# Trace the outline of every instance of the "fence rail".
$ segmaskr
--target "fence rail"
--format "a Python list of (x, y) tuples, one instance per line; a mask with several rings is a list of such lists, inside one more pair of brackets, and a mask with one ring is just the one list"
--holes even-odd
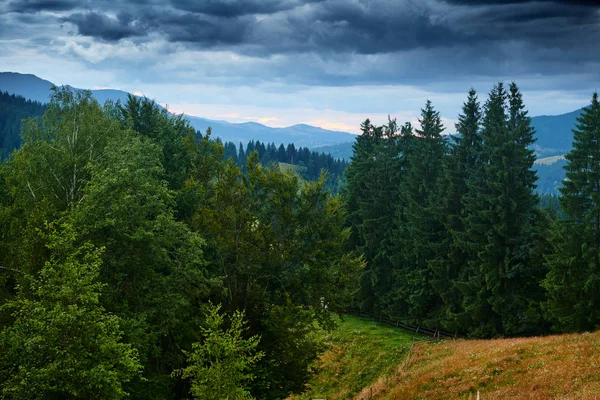
[(452, 334), (438, 330), (433, 330), (428, 328), (417, 326), (417, 327), (406, 324), (398, 320), (393, 320), (388, 317), (381, 314), (377, 315), (370, 313), (357, 309), (350, 308), (346, 310), (348, 314), (355, 315), (361, 317), (365, 317), (373, 319), (377, 321), (391, 326), (398, 327), (415, 332), (416, 333), (421, 333), (430, 337), (438, 339), (454, 339), (458, 338), (457, 334)]

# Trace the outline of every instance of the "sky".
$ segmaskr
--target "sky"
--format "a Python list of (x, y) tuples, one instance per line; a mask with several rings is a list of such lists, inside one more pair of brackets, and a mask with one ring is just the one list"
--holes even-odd
[(147, 96), (177, 112), (233, 122), (256, 121), (273, 127), (305, 123), (329, 129), (357, 132), (364, 118), (383, 124), (389, 115), (400, 122), (415, 121), (427, 99), (431, 100), (451, 132), (469, 88), (477, 89), (482, 104), (495, 81), (517, 82), (531, 115), (553, 115), (572, 111), (586, 105), (600, 85), (600, 7), (597, 1), (383, 0), (122, 0), (0, 0), (0, 70), (34, 74), (55, 83), (90, 89), (113, 88)]

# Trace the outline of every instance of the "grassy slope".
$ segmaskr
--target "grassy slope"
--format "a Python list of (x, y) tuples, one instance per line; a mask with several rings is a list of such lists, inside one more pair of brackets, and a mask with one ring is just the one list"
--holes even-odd
[(319, 361), (320, 369), (312, 380), (305, 394), (292, 399), (430, 399), (476, 399), (478, 391), (482, 399), (600, 399), (600, 332), (527, 338), (488, 340), (464, 340), (417, 344), (407, 364), (406, 357), (413, 339), (410, 333), (373, 322), (352, 317), (346, 317), (337, 330), (325, 337), (328, 348)]
[(411, 359), (398, 375), (380, 381), (374, 388), (374, 398), (395, 399), (475, 399), (478, 391), (481, 399), (600, 399), (600, 332), (529, 338), (489, 340), (467, 340), (418, 344)]
[(304, 167), (287, 163), (284, 163), (280, 162), (279, 165), (280, 169), (285, 172), (290, 171), (297, 173), (299, 175), (303, 173), (306, 169), (306, 167)]
[(330, 400), (351, 398), (377, 381), (379, 377), (394, 373), (399, 365), (405, 360), (415, 335), (408, 332), (381, 324), (352, 317), (347, 315), (335, 331), (326, 335), (324, 339), (328, 350), (323, 354), (316, 367), (317, 373), (309, 384), (306, 393), (300, 396), (294, 396), (290, 399), (325, 399)]
[(544, 158), (540, 158), (535, 161), (535, 163), (545, 165), (550, 165), (556, 162), (557, 161), (562, 160), (564, 159), (564, 155), (557, 155), (556, 156), (546, 157)]

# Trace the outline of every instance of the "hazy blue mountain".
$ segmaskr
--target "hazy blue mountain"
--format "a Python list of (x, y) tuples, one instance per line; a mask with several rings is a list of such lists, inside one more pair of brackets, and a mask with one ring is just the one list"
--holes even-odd
[[(308, 125), (301, 124), (283, 128), (273, 128), (254, 122), (250, 122), (237, 124), (224, 121), (216, 121), (194, 116), (187, 116), (192, 126), (196, 129), (204, 132), (210, 125), (214, 137), (218, 137), (225, 141), (230, 141), (237, 144), (241, 142), (246, 143), (252, 140), (258, 140), (264, 142), (280, 144), (294, 143), (296, 147), (307, 147), (314, 149), (320, 146), (333, 145), (353, 141), (356, 136), (346, 132), (332, 131)], [(6, 91), (12, 94), (18, 94), (28, 99), (47, 103), (49, 98), (50, 90), (53, 84), (34, 75), (9, 72), (0, 72), (0, 90)], [(120, 100), (124, 102), (127, 98), (127, 92), (107, 89), (108, 90), (91, 90), (93, 96), (102, 104), (109, 99), (115, 101)]]
[[(13, 94), (22, 96), (27, 99), (44, 103), (48, 103), (50, 94), (50, 88), (55, 84), (31, 74), (23, 74), (11, 72), (0, 72), (0, 90)], [(111, 89), (91, 90), (91, 92), (101, 105), (107, 100), (118, 101), (116, 100), (126, 101), (127, 97), (127, 92)], [(76, 90), (82, 89), (72, 88)]]
[[(332, 131), (308, 125), (301, 124), (283, 128), (272, 128), (255, 122), (239, 123), (241, 124), (206, 119), (201, 117), (188, 116), (189, 121), (197, 130), (204, 131), (211, 125), (214, 137), (220, 137), (223, 141), (240, 142), (246, 143), (251, 140), (259, 140), (263, 142), (288, 143), (330, 153), (335, 157), (349, 160), (351, 155), (351, 144), (356, 136), (346, 132)], [(537, 141), (535, 148), (538, 158), (564, 154), (570, 150), (572, 142), (572, 130), (581, 111), (577, 110), (566, 114), (551, 116), (537, 116), (532, 118), (532, 123), (537, 132)], [(34, 75), (9, 72), (1, 72), (0, 77), (0, 89), (13, 94), (21, 95), (27, 99), (43, 102), (47, 102), (52, 83)], [(118, 90), (91, 90), (94, 97), (102, 104), (108, 99), (125, 101), (128, 93)]]
[(11, 72), (0, 72), (0, 90), (8, 92), (8, 93), (22, 96), (27, 99), (44, 103), (48, 103), (50, 92), (50, 88), (54, 85), (48, 81), (31, 74), (23, 74)]
[(538, 157), (545, 157), (565, 154), (571, 149), (573, 138), (572, 130), (575, 126), (577, 117), (581, 114), (581, 109), (568, 113), (555, 116), (537, 116), (532, 118), (532, 124), (536, 130), (537, 141), (535, 146)]
[(308, 125), (300, 124), (282, 128), (273, 128), (255, 122), (239, 123), (231, 123), (224, 121), (211, 120), (199, 117), (191, 116), (187, 116), (191, 124), (197, 130), (204, 131), (210, 126), (214, 135), (220, 138), (224, 141), (229, 141), (235, 143), (236, 145), (240, 142), (246, 143), (251, 140), (257, 140), (268, 143), (273, 142), (277, 144), (284, 143), (284, 144), (293, 143), (297, 147), (307, 147), (320, 151), (321, 146), (333, 145), (346, 142), (353, 141), (355, 136), (346, 132), (332, 131)]

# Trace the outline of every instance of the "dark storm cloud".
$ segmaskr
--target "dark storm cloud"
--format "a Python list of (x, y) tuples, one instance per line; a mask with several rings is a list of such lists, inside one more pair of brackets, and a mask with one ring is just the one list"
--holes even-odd
[[(518, 4), (482, 7), (477, 8), (464, 15), (457, 15), (455, 21), (462, 31), (471, 32), (473, 37), (477, 40), (484, 40), (499, 44), (509, 41), (524, 43), (536, 50), (545, 48), (553, 51), (560, 50), (569, 53), (577, 50), (584, 54), (589, 50), (589, 46), (600, 40), (600, 16), (597, 9), (577, 5), (568, 6), (554, 2), (522, 2)], [(593, 53), (584, 55), (594, 57)]]
[(9, 11), (20, 13), (31, 13), (43, 11), (62, 11), (76, 9), (82, 2), (71, 0), (13, 0), (8, 3), (8, 7)]
[[(231, 49), (237, 52), (261, 56), (290, 53), (313, 52), (326, 56), (332, 53), (346, 53), (373, 54), (453, 46), (465, 48), (482, 43), (491, 45), (508, 40), (527, 42), (533, 46), (572, 47), (582, 34), (587, 34), (591, 40), (597, 38), (599, 30), (597, 8), (590, 8), (588, 2), (579, 1), (573, 6), (564, 2), (514, 1), (501, 3), (486, 1), (453, 0), (445, 2), (432, 2), (377, 0), (348, 1), (344, 0), (313, 1), (287, 0), (260, 0), (198, 1), (173, 1), (173, 6), (167, 7), (155, 4), (150, 6), (112, 3), (94, 3), (97, 8), (94, 12), (76, 13), (64, 19), (76, 25), (79, 34), (106, 40), (117, 40), (128, 37), (140, 37), (152, 33), (162, 34), (170, 41), (203, 48)], [(119, 17), (126, 10), (137, 19), (131, 22)], [(106, 16), (108, 12), (119, 15), (117, 19)]]
[(158, 16), (156, 15), (148, 18), (149, 25), (154, 26), (156, 30), (167, 35), (170, 41), (196, 44), (204, 48), (208, 47), (225, 46), (245, 43), (252, 29), (252, 21), (246, 18), (225, 19), (219, 18), (212, 18), (203, 14), (187, 13), (183, 14), (169, 13), (165, 13)]
[[(463, 0), (445, 0), (445, 2), (453, 4), (462, 5), (507, 5), (523, 3), (533, 3), (537, 1), (529, 0)], [(570, 5), (581, 5), (597, 7), (598, 5), (598, 0), (537, 0), (538, 3), (552, 3)]]
[(174, 8), (185, 11), (223, 17), (233, 17), (254, 14), (272, 14), (281, 11), (293, 9), (306, 3), (319, 2), (324, 0), (312, 0), (310, 1), (294, 0), (207, 0), (199, 1), (195, 0), (172, 0), (172, 4)]
[[(116, 42), (126, 38), (138, 44), (161, 38), (178, 49), (203, 50), (225, 50), (240, 55), (266, 61), (258, 67), (240, 66), (236, 73), (242, 77), (261, 75), (267, 80), (275, 77), (305, 84), (349, 85), (355, 83), (419, 83), (477, 76), (505, 76), (508, 70), (513, 76), (571, 74), (589, 72), (600, 65), (600, 54), (597, 49), (600, 38), (600, 10), (595, 1), (535, 1), (517, 0), (500, 2), (487, 0), (243, 0), (169, 0), (129, 1), (85, 0), (75, 8), (73, 2), (65, 0), (9, 2), (11, 27), (26, 16), (34, 22), (19, 22), (23, 25), (35, 27), (35, 18), (55, 18), (75, 33), (102, 42)], [(34, 13), (54, 10), (60, 17), (52, 13)]]
[(111, 18), (106, 15), (93, 12), (86, 13), (75, 13), (61, 20), (64, 22), (70, 22), (77, 26), (79, 34), (89, 36), (97, 37), (106, 40), (118, 40), (129, 37), (146, 35), (148, 29), (139, 21), (134, 19), (131, 14), (125, 12), (118, 14), (117, 18)]

